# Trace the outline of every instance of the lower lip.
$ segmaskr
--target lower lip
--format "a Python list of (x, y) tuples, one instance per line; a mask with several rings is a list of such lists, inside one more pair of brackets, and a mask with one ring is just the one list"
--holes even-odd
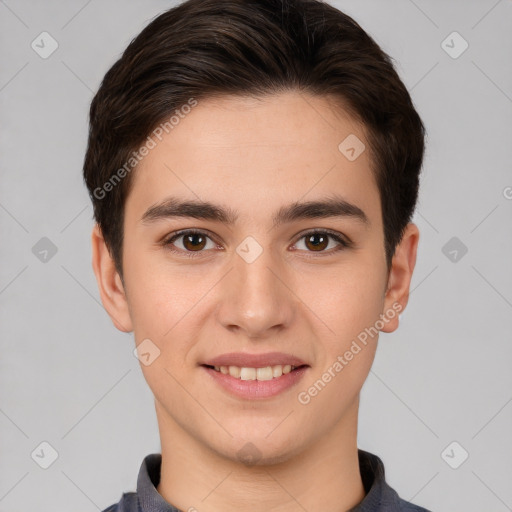
[(273, 397), (281, 393), (295, 385), (301, 380), (309, 366), (303, 366), (279, 377), (264, 381), (252, 380), (243, 380), (233, 377), (228, 374), (224, 374), (206, 366), (201, 367), (224, 389), (238, 397), (248, 399), (257, 399)]

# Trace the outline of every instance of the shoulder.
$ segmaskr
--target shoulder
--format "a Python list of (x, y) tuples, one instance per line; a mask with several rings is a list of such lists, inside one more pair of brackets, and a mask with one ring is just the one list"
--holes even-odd
[(123, 494), (119, 502), (111, 505), (101, 512), (140, 512), (140, 508), (138, 503), (137, 494), (134, 492), (123, 493)]
[(383, 482), (383, 491), (380, 504), (380, 508), (376, 508), (376, 510), (384, 512), (432, 512), (422, 507), (414, 504), (401, 498), (394, 489), (393, 489), (385, 482)]
[(430, 512), (430, 511), (424, 508), (406, 501), (400, 498), (399, 499), (399, 509), (397, 509), (401, 512)]
[(431, 512), (424, 508), (404, 500), (397, 493), (386, 481), (384, 465), (381, 459), (377, 455), (358, 449), (361, 476), (367, 494), (361, 503), (350, 512)]

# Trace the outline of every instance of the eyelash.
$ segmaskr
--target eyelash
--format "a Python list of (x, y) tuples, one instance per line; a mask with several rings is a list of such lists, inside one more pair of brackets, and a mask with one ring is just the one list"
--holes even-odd
[[(352, 242), (343, 238), (335, 232), (327, 229), (315, 229), (305, 233), (299, 237), (295, 243), (304, 238), (316, 234), (322, 234), (327, 235), (340, 244), (337, 247), (328, 251), (319, 251), (315, 254), (316, 251), (306, 251), (309, 253), (314, 253), (305, 257), (312, 258), (332, 254), (351, 247), (354, 246)], [(206, 251), (203, 250), (197, 251), (185, 251), (174, 247), (172, 243), (181, 237), (188, 235), (201, 235), (206, 237), (213, 241), (212, 237), (206, 232), (199, 230), (190, 229), (188, 230), (182, 230), (175, 233), (163, 240), (162, 245), (172, 252), (191, 258), (201, 257), (199, 256)]]

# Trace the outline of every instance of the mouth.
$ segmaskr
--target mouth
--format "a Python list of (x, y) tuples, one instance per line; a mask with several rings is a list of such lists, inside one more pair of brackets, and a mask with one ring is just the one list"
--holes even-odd
[(268, 381), (278, 379), (284, 375), (296, 372), (309, 366), (305, 364), (296, 366), (288, 364), (284, 365), (276, 365), (261, 367), (242, 367), (230, 365), (215, 366), (205, 364), (201, 366), (219, 373), (226, 375), (242, 381)]

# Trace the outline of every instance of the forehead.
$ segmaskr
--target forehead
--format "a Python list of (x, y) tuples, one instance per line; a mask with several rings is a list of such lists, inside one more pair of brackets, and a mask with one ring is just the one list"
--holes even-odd
[(314, 200), (335, 192), (361, 207), (373, 220), (380, 215), (379, 193), (373, 176), (365, 129), (332, 99), (296, 92), (287, 92), (258, 98), (229, 96), (201, 100), (169, 130), (153, 140), (157, 143), (137, 166), (126, 205), (127, 215), (134, 210), (141, 216), (148, 207), (162, 200), (167, 195), (211, 201), (225, 205), (252, 218), (272, 213), (282, 204), (303, 200)]

